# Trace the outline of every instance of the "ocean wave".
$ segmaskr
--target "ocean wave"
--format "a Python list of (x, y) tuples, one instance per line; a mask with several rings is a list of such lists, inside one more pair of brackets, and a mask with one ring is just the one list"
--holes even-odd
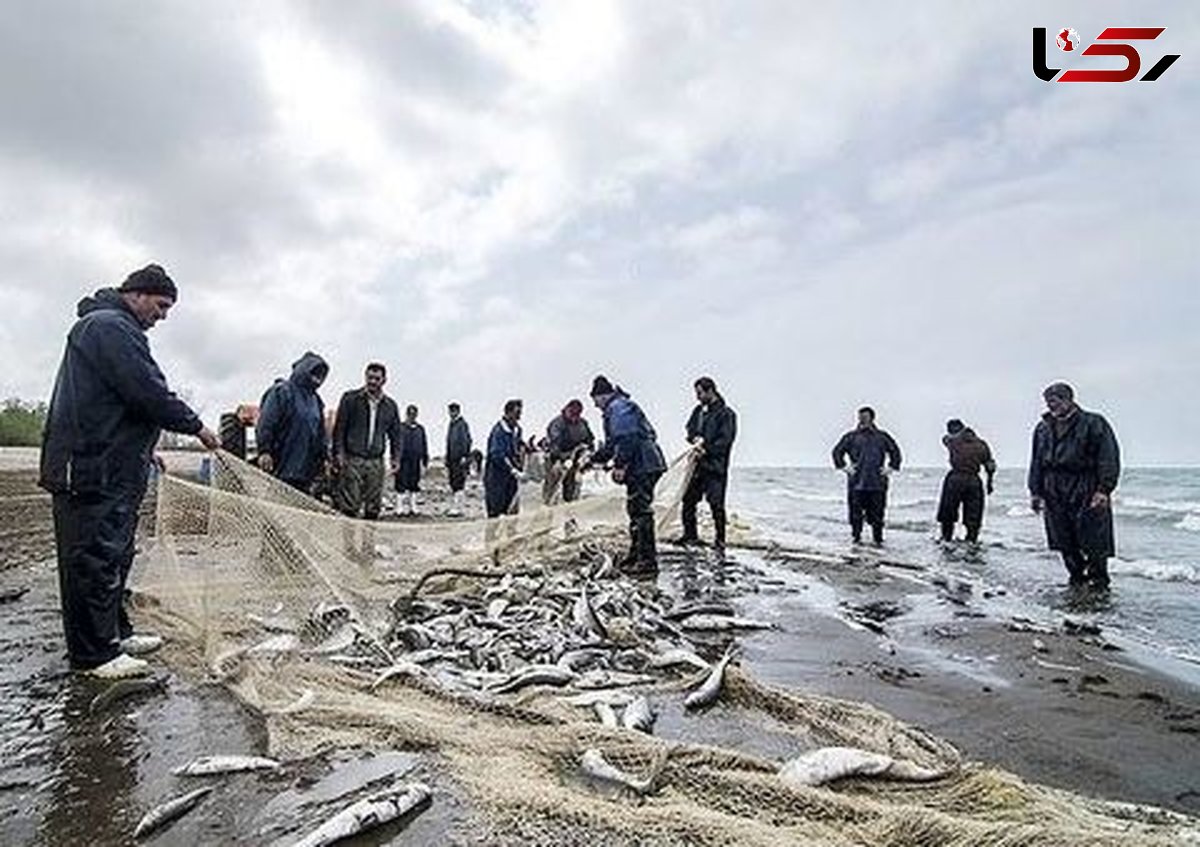
[(1128, 509), (1173, 514), (1189, 514), (1200, 515), (1200, 502), (1194, 501), (1161, 501), (1150, 499), (1134, 497), (1125, 497), (1118, 494), (1114, 496), (1114, 505), (1117, 510)]
[(1141, 578), (1158, 582), (1177, 582), (1200, 583), (1200, 570), (1196, 566), (1179, 563), (1167, 563), (1152, 559), (1127, 560), (1115, 559), (1110, 563), (1110, 571), (1119, 575)]
[(1196, 532), (1200, 532), (1200, 515), (1190, 514), (1185, 516), (1182, 520), (1175, 524), (1176, 528)]
[(844, 495), (819, 494), (806, 492), (799, 492), (788, 489), (778, 488), (773, 488), (768, 491), (768, 495), (806, 502), (823, 503), (831, 503), (838, 504), (843, 503), (845, 499)]

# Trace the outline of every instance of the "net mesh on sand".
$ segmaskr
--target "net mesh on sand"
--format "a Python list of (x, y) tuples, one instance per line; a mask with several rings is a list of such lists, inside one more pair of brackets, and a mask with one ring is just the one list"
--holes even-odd
[[(1200, 843), (1194, 821), (1175, 813), (1091, 799), (1023, 781), (1010, 773), (962, 760), (953, 746), (870, 706), (767, 686), (731, 663), (716, 705), (706, 712), (689, 713), (682, 700), (708, 676), (703, 667), (663, 661), (670, 651), (695, 647), (679, 602), (618, 574), (611, 561), (623, 552), (626, 522), (622, 489), (611, 484), (574, 503), (534, 507), (498, 520), (359, 521), (344, 517), (227, 454), (215, 454), (210, 485), (166, 474), (158, 482), (153, 535), (144, 539), (137, 573), (140, 611), (171, 639), (167, 659), (182, 673), (223, 683), (264, 718), (272, 755), (296, 758), (339, 746), (423, 751), (463, 794), (484, 842), (520, 844), (881, 845), (1107, 845)], [(847, 746), (885, 754), (938, 773), (926, 782), (854, 777), (815, 787), (785, 782), (777, 773), (784, 758), (826, 746)], [(640, 693), (662, 713), (656, 735), (602, 724), (588, 699), (606, 699), (615, 710)], [(675, 462), (658, 486), (659, 531), (673, 529), (690, 468), (686, 459)], [(588, 749), (641, 785), (636, 789), (587, 775), (581, 763)]]

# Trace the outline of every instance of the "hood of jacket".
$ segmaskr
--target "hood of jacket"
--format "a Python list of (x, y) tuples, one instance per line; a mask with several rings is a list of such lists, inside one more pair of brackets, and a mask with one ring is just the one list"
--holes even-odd
[(136, 317), (127, 305), (121, 293), (114, 288), (104, 288), (98, 290), (92, 295), (82, 298), (77, 305), (77, 316), (81, 318), (92, 313), (102, 311), (114, 311), (125, 314), (136, 321)]
[(322, 357), (308, 350), (293, 365), (292, 373), (289, 379), (297, 387), (313, 391), (318, 387), (314, 378), (317, 373), (321, 374), (322, 378), (328, 374), (328, 365)]

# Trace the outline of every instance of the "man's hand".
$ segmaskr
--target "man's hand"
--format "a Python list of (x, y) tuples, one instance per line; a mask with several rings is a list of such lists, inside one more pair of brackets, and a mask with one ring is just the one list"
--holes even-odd
[(854, 463), (849, 463), (838, 469), (843, 472), (849, 477), (853, 476), (856, 469)]
[(1103, 508), (1109, 505), (1110, 497), (1102, 492), (1096, 492), (1092, 497), (1090, 503), (1090, 508), (1094, 509)]
[(885, 464), (881, 467), (880, 472), (882, 477), (887, 478), (895, 471), (890, 465)]
[(1043, 498), (1036, 496), (1032, 496), (1030, 500), (1030, 508), (1036, 513), (1041, 513), (1044, 505)]
[(986, 483), (986, 495), (992, 495), (994, 490), (993, 481), (990, 477)]
[(275, 466), (274, 460), (270, 454), (259, 454), (258, 461), (258, 465), (259, 469), (268, 474), (273, 473)]
[(623, 484), (626, 477), (625, 470), (622, 468), (615, 468), (612, 472), (611, 477), (613, 481), (618, 484)]
[(212, 431), (206, 427), (202, 427), (196, 436), (207, 450), (218, 450), (221, 446), (220, 438)]

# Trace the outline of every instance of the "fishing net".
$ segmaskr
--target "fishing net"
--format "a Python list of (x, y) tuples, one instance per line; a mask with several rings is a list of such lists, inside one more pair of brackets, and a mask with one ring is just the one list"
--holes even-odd
[[(888, 845), (1112, 845), (1200, 843), (1193, 820), (1170, 812), (1091, 799), (1022, 781), (1010, 773), (961, 760), (953, 746), (867, 705), (785, 690), (758, 682), (733, 661), (714, 707), (691, 713), (681, 703), (709, 674), (701, 666), (659, 664), (669, 650), (714, 646), (688, 627), (705, 616), (684, 617), (684, 601), (624, 577), (611, 565), (628, 544), (623, 489), (592, 477), (581, 501), (530, 506), (496, 521), (435, 519), (364, 521), (348, 519), (223, 452), (214, 456), (207, 484), (168, 474), (158, 480), (153, 519), (137, 565), (139, 615), (170, 637), (166, 658), (180, 672), (222, 683), (264, 718), (271, 754), (290, 759), (344, 747), (421, 751), (442, 786), (470, 810), (460, 841), (491, 844)], [(828, 745), (862, 748), (937, 772), (930, 782), (852, 777), (816, 787), (787, 783), (777, 774), (782, 760)], [(646, 695), (661, 714), (654, 735), (602, 724), (588, 699), (608, 699), (616, 709), (636, 694)], [(691, 464), (681, 458), (658, 483), (656, 511), (660, 533), (674, 529)], [(580, 763), (590, 749), (628, 777), (636, 788), (588, 775)], [(718, 659), (721, 639), (705, 658)]]

